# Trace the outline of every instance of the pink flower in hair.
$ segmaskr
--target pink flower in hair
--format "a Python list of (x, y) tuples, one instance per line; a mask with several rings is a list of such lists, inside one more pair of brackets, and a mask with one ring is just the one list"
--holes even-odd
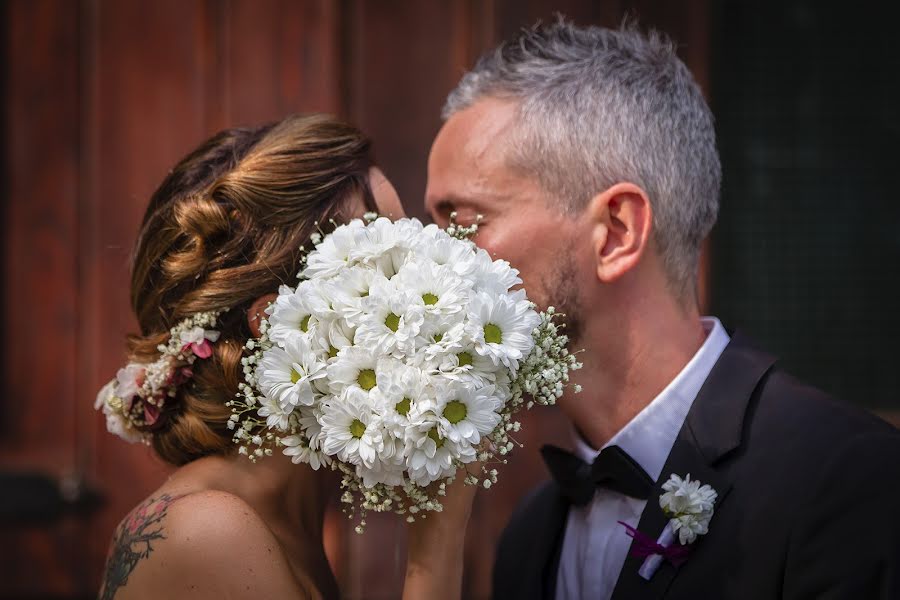
[(181, 331), (180, 338), (183, 345), (182, 351), (189, 349), (196, 356), (203, 359), (208, 358), (212, 355), (212, 348), (211, 343), (217, 341), (221, 333), (213, 330), (205, 330), (198, 325), (186, 331)]

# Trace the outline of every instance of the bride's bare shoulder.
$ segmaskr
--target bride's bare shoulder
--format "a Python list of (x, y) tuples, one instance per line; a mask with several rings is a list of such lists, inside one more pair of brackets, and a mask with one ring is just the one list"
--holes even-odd
[(190, 594), (193, 598), (248, 597), (303, 597), (303, 591), (298, 586), (277, 541), (257, 513), (239, 497), (223, 491), (201, 491), (187, 494), (158, 492), (139, 505), (121, 522), (114, 535), (108, 558), (100, 597), (104, 600), (173, 597)]

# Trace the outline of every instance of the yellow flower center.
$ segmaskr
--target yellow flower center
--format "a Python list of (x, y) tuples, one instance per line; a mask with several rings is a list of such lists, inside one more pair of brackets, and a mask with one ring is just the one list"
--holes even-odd
[(439, 298), (435, 295), (431, 293), (425, 293), (422, 297), (424, 304), (428, 306), (434, 305), (438, 302)]
[(389, 313), (385, 320), (385, 325), (391, 330), (395, 332), (399, 329), (400, 317), (393, 313)]
[(371, 390), (376, 384), (376, 376), (374, 370), (370, 369), (365, 369), (360, 371), (357, 380), (359, 387), (367, 391)]
[(405, 397), (400, 401), (395, 406), (396, 411), (401, 415), (406, 416), (410, 409), (411, 405), (411, 401), (409, 397)]
[(293, 369), (292, 368), (290, 376), (292, 384), (296, 384), (302, 377), (302, 376), (297, 370)]
[(302, 320), (300, 324), (300, 327), (301, 331), (306, 332), (308, 331), (308, 327), (310, 318), (310, 315), (306, 315)]
[(338, 354), (339, 350), (333, 346), (330, 346), (328, 353), (329, 358), (335, 358)]
[(353, 437), (358, 439), (362, 437), (366, 429), (366, 425), (358, 419), (354, 419), (354, 421), (350, 425), (350, 432)]
[(436, 426), (429, 431), (428, 436), (430, 438), (435, 442), (437, 448), (441, 448), (444, 444), (444, 439), (440, 437)]
[(473, 364), (473, 356), (468, 352), (462, 352), (457, 355), (459, 367), (470, 366)]
[(501, 329), (497, 326), (493, 324), (489, 323), (484, 326), (484, 338), (487, 343), (493, 343), (498, 344), (502, 343), (502, 333)]
[(452, 424), (456, 424), (463, 420), (467, 415), (467, 408), (465, 404), (455, 399), (447, 404), (443, 412), (443, 416)]

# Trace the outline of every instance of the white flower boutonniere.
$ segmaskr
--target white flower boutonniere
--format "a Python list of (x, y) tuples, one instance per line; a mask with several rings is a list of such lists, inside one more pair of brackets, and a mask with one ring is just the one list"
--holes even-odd
[(670, 519), (669, 524), (673, 534), (677, 533), (680, 544), (685, 545), (693, 543), (699, 535), (705, 535), (708, 531), (709, 522), (714, 512), (714, 505), (718, 495), (716, 491), (708, 485), (702, 484), (696, 480), (692, 481), (689, 474), (683, 479), (677, 475), (672, 474), (667, 482), (662, 486), (665, 491), (659, 498), (660, 507)]
[(668, 560), (677, 566), (686, 560), (690, 551), (687, 546), (695, 542), (698, 536), (708, 533), (709, 524), (714, 512), (714, 507), (718, 494), (712, 487), (691, 479), (689, 474), (683, 478), (673, 474), (662, 486), (664, 492), (659, 499), (659, 505), (669, 520), (664, 530), (655, 543), (632, 528), (628, 528), (630, 534), (636, 541), (632, 551), (635, 555), (646, 557), (638, 573), (645, 579), (649, 581), (663, 560)]

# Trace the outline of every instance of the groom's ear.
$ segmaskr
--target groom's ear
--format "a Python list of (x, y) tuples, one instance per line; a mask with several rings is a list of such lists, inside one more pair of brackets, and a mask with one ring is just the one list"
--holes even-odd
[(647, 194), (641, 187), (631, 183), (624, 182), (616, 184), (592, 198), (587, 210), (593, 226), (592, 246), (597, 277), (602, 283), (612, 283), (631, 270), (640, 260), (649, 242), (652, 228), (652, 209)]
[(277, 294), (267, 294), (256, 299), (252, 305), (247, 309), (247, 318), (249, 326), (253, 336), (257, 338), (260, 337), (260, 323), (261, 319), (265, 318), (265, 309), (277, 298)]

